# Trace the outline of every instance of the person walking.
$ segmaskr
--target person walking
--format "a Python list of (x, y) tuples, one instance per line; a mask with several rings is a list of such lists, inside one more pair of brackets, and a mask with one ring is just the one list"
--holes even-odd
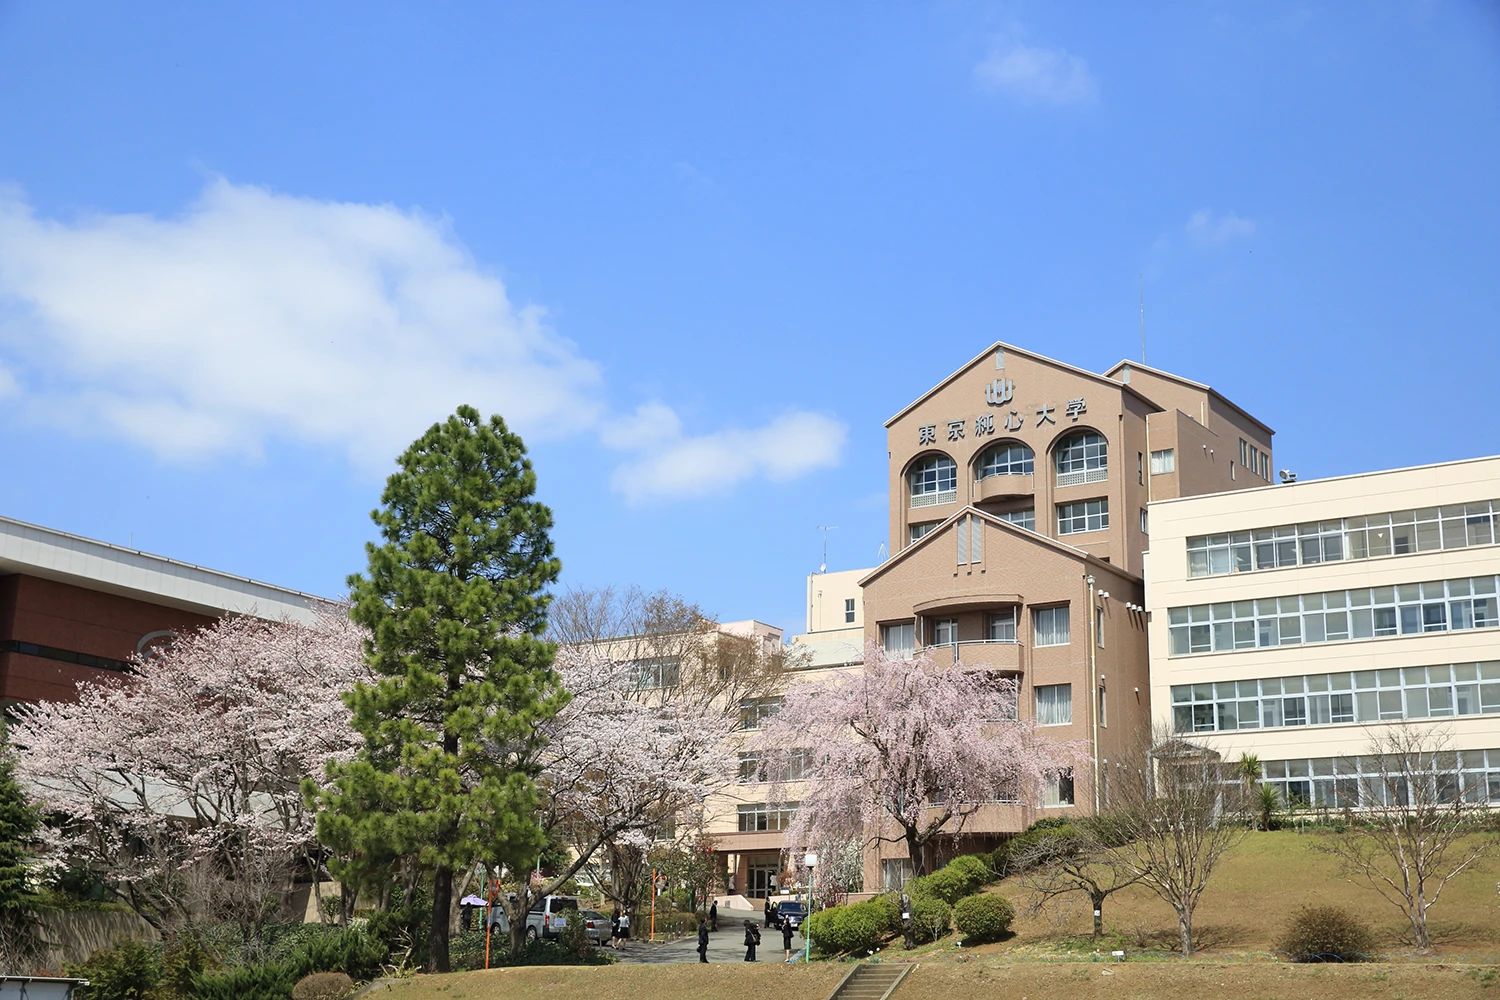
[(620, 915), (620, 910), (617, 906), (613, 911), (610, 920), (610, 946), (614, 948), (619, 937)]
[(793, 932), (791, 921), (787, 919), (783, 919), (781, 923), (781, 929), (784, 943), (785, 957), (786, 962), (790, 963), (792, 959), (792, 944)]
[(700, 918), (698, 929), (698, 945), (697, 950), (701, 964), (707, 964), (708, 960), (706, 956), (708, 947), (709, 937), (709, 931), (707, 922)]
[(621, 911), (619, 919), (619, 936), (621, 941), (628, 942), (630, 939), (630, 919), (627, 911)]
[(717, 924), (718, 916), (716, 899), (711, 904), (709, 911), (709, 927), (712, 932), (717, 932)]
[(756, 948), (760, 941), (760, 932), (752, 920), (745, 920), (745, 927), (744, 942), (746, 949), (745, 962), (756, 962)]

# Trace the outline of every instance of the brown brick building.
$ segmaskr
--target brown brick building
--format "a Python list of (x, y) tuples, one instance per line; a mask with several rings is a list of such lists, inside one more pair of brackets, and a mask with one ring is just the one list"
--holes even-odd
[(132, 656), (177, 630), (202, 626), (225, 614), (249, 614), (276, 619), (307, 620), (320, 598), (194, 565), (0, 517), (0, 708), (19, 702), (73, 699), (77, 684), (120, 675)]

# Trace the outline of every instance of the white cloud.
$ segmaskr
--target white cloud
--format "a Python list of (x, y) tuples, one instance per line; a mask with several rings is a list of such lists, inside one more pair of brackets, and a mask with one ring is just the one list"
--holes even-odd
[(1023, 100), (1061, 105), (1092, 102), (1098, 95), (1098, 87), (1084, 59), (1060, 48), (1051, 49), (1013, 44), (995, 46), (975, 68), (975, 76), (985, 85)]
[[(258, 452), (272, 438), (337, 449), (362, 468), (381, 469), (425, 428), (465, 401), (485, 412), (498, 412), (527, 435), (597, 434), (610, 447), (631, 448), (636, 463), (722, 436), (684, 437), (677, 415), (663, 403), (647, 403), (632, 416), (612, 421), (602, 371), (549, 325), (544, 309), (512, 303), (501, 280), (474, 261), (443, 220), (389, 206), (316, 201), (216, 179), (183, 214), (169, 219), (134, 215), (94, 215), (67, 222), (39, 218), (16, 188), (0, 188), (0, 349), (41, 377), (23, 380), (0, 367), (0, 393), (20, 398), (33, 418), (128, 439), (171, 461)], [(763, 462), (756, 470), (775, 476), (781, 467)]]
[(1217, 216), (1207, 209), (1201, 209), (1191, 214), (1183, 229), (1190, 240), (1201, 245), (1216, 245), (1225, 243), (1238, 238), (1253, 236), (1256, 231), (1255, 221), (1238, 216), (1233, 211)]
[(816, 469), (836, 465), (845, 440), (844, 426), (821, 414), (798, 412), (785, 415), (762, 428), (750, 430), (728, 430), (692, 438), (667, 438), (665, 445), (617, 468), (611, 484), (634, 504), (662, 497), (696, 496), (717, 492), (759, 474), (779, 483)]

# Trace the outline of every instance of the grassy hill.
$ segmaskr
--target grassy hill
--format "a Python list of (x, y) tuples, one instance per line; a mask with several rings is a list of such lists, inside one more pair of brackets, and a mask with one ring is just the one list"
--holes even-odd
[[(1375, 929), (1382, 951), (1398, 954), (1411, 952), (1404, 916), (1372, 890), (1342, 878), (1335, 860), (1312, 849), (1320, 833), (1279, 831), (1253, 834), (1224, 857), (1197, 910), (1194, 922), (1201, 948), (1214, 952), (1242, 953), (1270, 950), (1291, 912), (1302, 904), (1336, 904), (1364, 917)], [(1500, 856), (1489, 857), (1448, 885), (1428, 917), (1440, 955), (1500, 958)], [(1149, 890), (1133, 887), (1111, 896), (1104, 906), (1105, 926), (1129, 951), (1146, 947), (1174, 949), (1177, 941), (1175, 913)], [(1022, 914), (1015, 926), (1015, 938), (976, 950), (986, 953), (1012, 953), (1013, 957), (1063, 947), (1066, 938), (1089, 934), (1092, 919), (1085, 899), (1068, 909), (1056, 908), (1035, 918)], [(1009, 881), (994, 887), (1024, 910), (1025, 890)]]

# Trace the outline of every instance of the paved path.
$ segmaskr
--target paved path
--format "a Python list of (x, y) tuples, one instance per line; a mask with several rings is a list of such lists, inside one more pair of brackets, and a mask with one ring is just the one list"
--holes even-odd
[[(626, 963), (653, 964), (698, 963), (697, 936), (693, 935), (668, 942), (653, 943), (646, 940), (634, 939), (617, 950), (619, 961)], [(721, 914), (718, 932), (710, 934), (707, 958), (710, 963), (744, 962), (744, 921), (749, 914), (736, 914), (726, 917)], [(783, 939), (780, 930), (761, 928), (762, 944), (757, 950), (758, 961), (776, 963), (784, 961)], [(799, 933), (793, 936), (794, 951), (800, 951), (804, 942)], [(760, 913), (755, 911), (755, 924), (760, 927)]]

